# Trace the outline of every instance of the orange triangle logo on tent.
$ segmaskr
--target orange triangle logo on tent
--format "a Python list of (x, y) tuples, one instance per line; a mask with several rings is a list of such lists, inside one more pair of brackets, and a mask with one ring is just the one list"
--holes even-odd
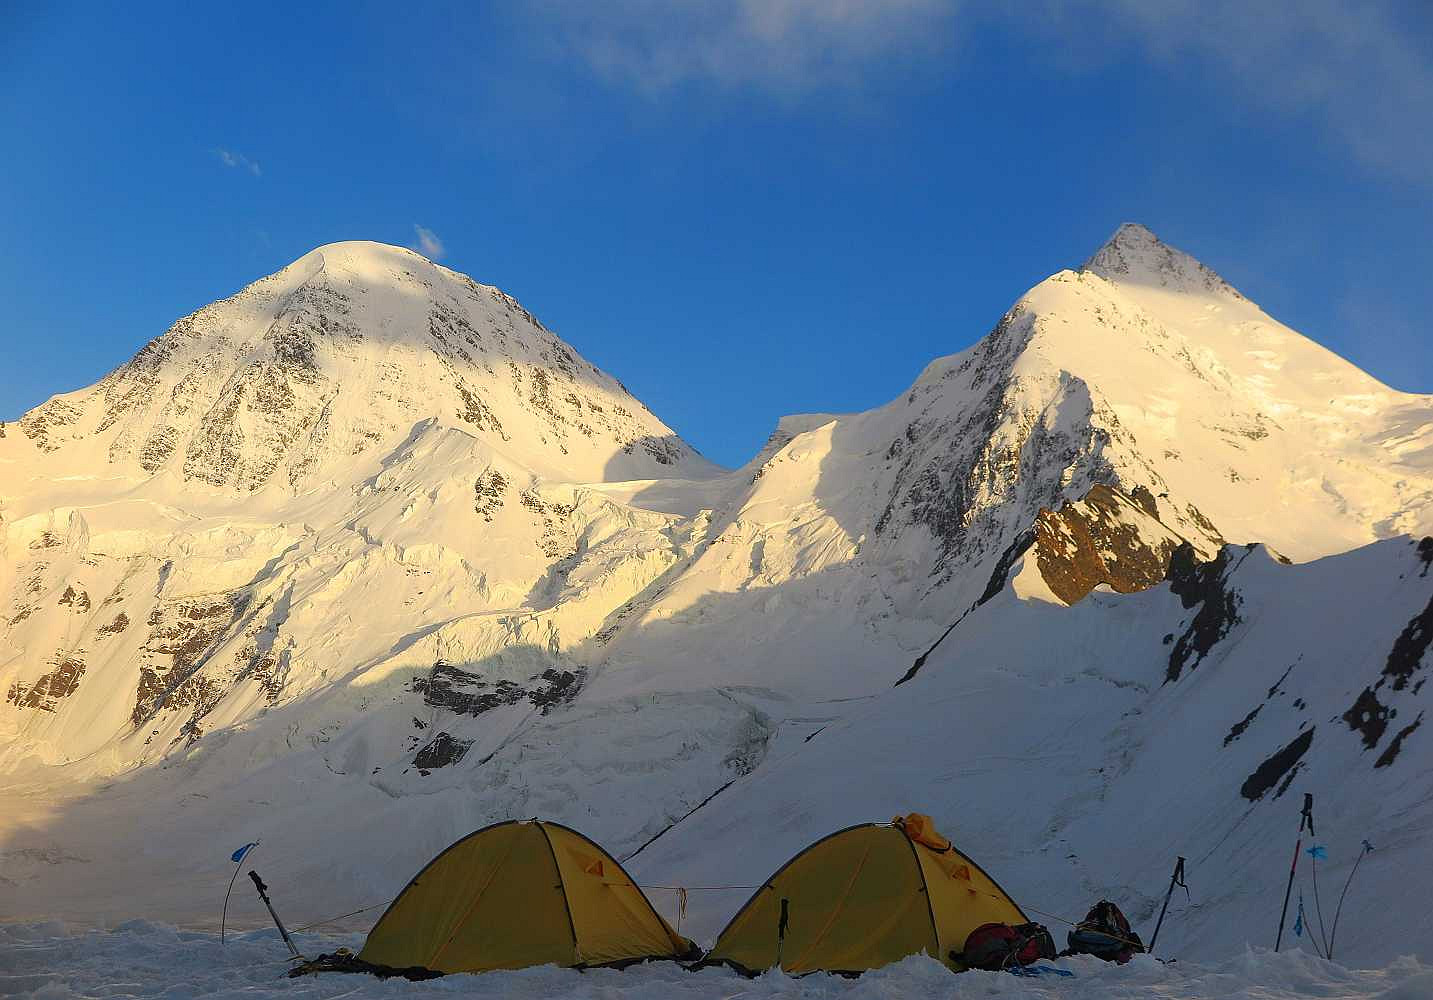
[(592, 860), (584, 869), (585, 873), (601, 877), (605, 874), (604, 870), (603, 861), (599, 858)]
[(963, 864), (954, 868), (951, 872), (951, 877), (961, 879), (967, 881), (971, 881), (971, 874), (968, 866)]

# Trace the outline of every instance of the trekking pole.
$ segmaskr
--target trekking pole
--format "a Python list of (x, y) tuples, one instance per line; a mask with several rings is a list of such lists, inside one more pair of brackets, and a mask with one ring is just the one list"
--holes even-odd
[(1151, 937), (1147, 952), (1152, 955), (1172, 894), (1173, 889), (1177, 886), (1185, 888), (1188, 897), (1188, 888), (1185, 882), (1184, 867), (1186, 859), (1182, 856), (1178, 856), (1155, 929)]
[(269, 912), (280, 933), (283, 940), (294, 957), (300, 959), (304, 957), (295, 946), (288, 932), (275, 911), (267, 894), (267, 887), (255, 870), (249, 870), (248, 875), (254, 883), (259, 895)]
[(1313, 798), (1312, 793), (1305, 793), (1298, 837), (1294, 851), (1276, 939), (1275, 952), (1279, 952), (1286, 918), (1288, 904), (1291, 894), (1301, 849), (1303, 832), (1307, 826), (1310, 836), (1314, 836), (1312, 809)]
[(1357, 870), (1364, 857), (1375, 849), (1365, 838), (1362, 842), (1362, 850), (1351, 871), (1342, 890), (1339, 901), (1337, 905), (1328, 943), (1327, 956), (1331, 962), (1333, 956), (1333, 947), (1342, 906), (1349, 887)]

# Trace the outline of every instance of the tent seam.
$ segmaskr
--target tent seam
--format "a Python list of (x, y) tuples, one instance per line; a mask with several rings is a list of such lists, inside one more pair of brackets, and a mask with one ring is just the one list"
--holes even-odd
[[(626, 870), (624, 866), (608, 851), (577, 830), (558, 823), (550, 824), (571, 834), (586, 843), (593, 848), (601, 855), (613, 861), (619, 871), (635, 889), (655, 919), (672, 934), (680, 937), (657, 911), (644, 890), (635, 881)], [(679, 942), (673, 942), (674, 948), (679, 947)], [(610, 886), (617, 883), (608, 883), (604, 881), (604, 885)], [(682, 943), (691, 944), (684, 937)]]
[(500, 862), (496, 865), (481, 889), (473, 898), (459, 919), (455, 922), (447, 939), (429, 958), (425, 967), (430, 968), (437, 959), (451, 944), (486, 892), (510, 857), (516, 845), (516, 837)]
[(573, 956), (577, 963), (581, 964), (583, 957), (575, 926), (575, 922), (571, 909), (565, 878), (562, 871), (562, 867), (544, 823), (534, 818), (533, 822), (538, 826), (549, 849), (559, 881), (559, 885), (572, 937)]
[(925, 894), (931, 930), (936, 952), (935, 957), (944, 963), (946, 960), (940, 954), (942, 948), (939, 925), (935, 916), (929, 884), (924, 871), (924, 867), (919, 856), (916, 843), (906, 834), (904, 830), (893, 827), (906, 842), (911, 851), (912, 859), (915, 865), (922, 890)]
[(838, 917), (858, 878), (863, 870), (872, 848), (867, 846), (860, 860), (822, 928), (808, 946), (794, 962), (794, 966), (800, 966), (805, 960), (822, 942), (824, 937)]
[(880, 826), (875, 823), (861, 823), (844, 828), (827, 835), (809, 844), (788, 859), (783, 865), (758, 887), (718, 935), (717, 942), (737, 925), (738, 921), (744, 917), (751, 906), (762, 892), (774, 888), (774, 882), (799, 859), (825, 842), (841, 835), (855, 830)]

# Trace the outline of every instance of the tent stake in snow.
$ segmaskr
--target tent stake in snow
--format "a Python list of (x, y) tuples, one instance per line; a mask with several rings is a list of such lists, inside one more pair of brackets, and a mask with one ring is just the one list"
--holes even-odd
[(254, 883), (259, 894), (280, 933), (283, 940), (294, 957), (300, 959), (304, 958), (294, 944), (288, 932), (275, 911), (267, 894), (267, 887), (255, 870), (251, 870), (247, 873)]
[(1185, 860), (1184, 856), (1178, 856), (1155, 929), (1151, 937), (1147, 951), (1152, 955), (1169, 903), (1174, 887), (1179, 886), (1185, 888), (1188, 897), (1188, 888), (1185, 882), (1184, 870)]
[(1288, 904), (1291, 894), (1301, 849), (1303, 832), (1307, 828), (1311, 836), (1315, 836), (1313, 827), (1312, 806), (1313, 798), (1312, 793), (1305, 793), (1298, 837), (1295, 848), (1281, 914), (1274, 952), (1279, 952), (1286, 918)]

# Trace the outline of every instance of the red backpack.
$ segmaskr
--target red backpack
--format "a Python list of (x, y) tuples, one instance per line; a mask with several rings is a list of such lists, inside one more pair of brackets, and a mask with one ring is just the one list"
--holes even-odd
[(1041, 959), (1052, 959), (1057, 957), (1053, 939), (1045, 927), (1037, 923), (1029, 923), (1014, 927), (1001, 923), (985, 923), (968, 934), (963, 951), (950, 953), (952, 961), (969, 968), (999, 971), (1014, 966), (1027, 966)]

